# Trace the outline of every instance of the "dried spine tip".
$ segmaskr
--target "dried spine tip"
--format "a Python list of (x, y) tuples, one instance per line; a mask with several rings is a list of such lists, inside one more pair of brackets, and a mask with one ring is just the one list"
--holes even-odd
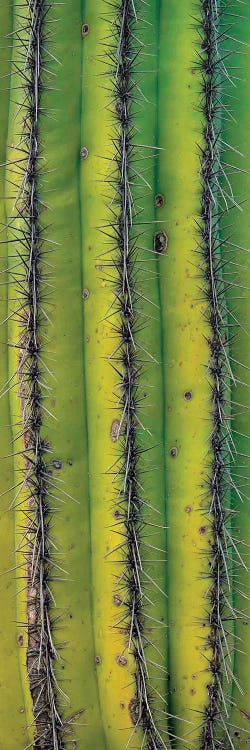
[[(227, 371), (225, 330), (227, 330), (226, 307), (223, 302), (224, 286), (218, 234), (218, 214), (220, 209), (218, 195), (218, 177), (221, 173), (220, 164), (220, 125), (217, 114), (219, 108), (221, 91), (218, 95), (218, 83), (226, 74), (224, 62), (220, 50), (222, 34), (222, 19), (223, 7), (218, 10), (214, 0), (203, 0), (201, 33), (202, 39), (201, 66), (203, 82), (202, 89), (202, 110), (205, 115), (203, 138), (204, 144), (201, 155), (201, 173), (203, 185), (200, 233), (201, 237), (200, 248), (204, 260), (205, 272), (205, 292), (208, 303), (207, 316), (211, 332), (209, 342), (211, 351), (210, 372), (212, 380), (213, 432), (211, 437), (212, 461), (209, 488), (210, 506), (206, 511), (209, 523), (212, 527), (212, 537), (208, 595), (210, 603), (208, 622), (211, 631), (208, 640), (212, 653), (209, 669), (213, 679), (207, 684), (208, 704), (205, 711), (201, 742), (201, 750), (216, 750), (228, 744), (231, 729), (227, 727), (230, 696), (226, 692), (231, 680), (230, 657), (230, 642), (227, 642), (230, 619), (235, 616), (232, 607), (229, 613), (231, 564), (230, 555), (230, 532), (228, 528), (230, 513), (226, 507), (228, 503), (227, 492), (229, 484), (227, 445), (230, 441), (229, 428), (227, 423), (225, 390), (229, 375)], [(206, 526), (200, 528), (200, 534), (205, 533)], [(233, 748), (232, 740), (229, 747)]]
[(25, 487), (29, 490), (27, 515), (29, 519), (26, 535), (27, 549), (27, 603), (28, 637), (27, 663), (36, 732), (33, 746), (42, 750), (64, 750), (63, 731), (65, 727), (58, 708), (58, 691), (54, 665), (57, 655), (53, 639), (53, 626), (51, 612), (53, 605), (50, 583), (53, 566), (52, 546), (50, 538), (50, 525), (51, 513), (49, 499), (51, 478), (46, 459), (49, 448), (42, 436), (43, 409), (42, 324), (45, 319), (43, 311), (43, 292), (46, 285), (46, 275), (43, 271), (43, 240), (39, 214), (40, 206), (38, 191), (40, 149), (39, 126), (44, 69), (45, 28), (49, 5), (43, 0), (28, 0), (28, 20), (20, 15), (18, 33), (18, 40), (22, 39), (25, 53), (21, 72), (23, 88), (25, 92), (23, 125), (20, 146), (24, 153), (24, 175), (16, 203), (20, 244), (20, 255), (23, 275), (21, 320), (23, 331), (21, 338), (18, 370), (24, 425), (24, 445), (23, 458), (26, 466)]
[[(127, 648), (133, 652), (135, 662), (136, 694), (134, 713), (137, 725), (142, 727), (145, 739), (145, 745), (150, 750), (162, 750), (166, 747), (154, 720), (146, 662), (146, 649), (148, 642), (142, 603), (142, 587), (143, 567), (141, 557), (141, 533), (143, 521), (141, 511), (144, 502), (140, 494), (140, 451), (138, 441), (138, 384), (141, 368), (136, 339), (137, 315), (137, 303), (139, 296), (135, 285), (137, 246), (133, 221), (136, 212), (130, 178), (134, 155), (134, 140), (135, 132), (132, 113), (135, 67), (138, 51), (134, 46), (137, 35), (137, 15), (134, 0), (121, 0), (116, 20), (116, 34), (117, 44), (112, 57), (114, 64), (113, 77), (115, 84), (115, 100), (114, 115), (118, 132), (115, 142), (117, 169), (119, 175), (116, 200), (119, 206), (118, 217), (115, 229), (116, 254), (114, 258), (114, 264), (119, 277), (115, 303), (119, 314), (120, 322), (119, 335), (121, 340), (118, 357), (116, 351), (115, 360), (119, 359), (122, 376), (119, 389), (122, 418), (119, 424), (119, 433), (121, 437), (123, 462), (118, 479), (123, 478), (118, 490), (121, 511), (115, 510), (114, 514), (115, 518), (120, 518), (125, 527), (126, 541), (123, 581), (126, 587), (126, 593), (117, 591), (119, 598), (127, 608), (127, 627), (126, 632), (129, 637)], [(118, 664), (126, 667), (128, 658), (123, 654), (117, 657)]]

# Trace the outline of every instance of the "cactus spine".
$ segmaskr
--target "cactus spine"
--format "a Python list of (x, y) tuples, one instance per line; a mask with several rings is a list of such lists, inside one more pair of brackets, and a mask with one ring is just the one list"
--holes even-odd
[[(249, 43), (250, 15), (238, 0), (198, 0), (194, 11), (193, 2), (128, 0), (51, 3), (41, 0), (14, 1), (0, 9), (1, 31), (0, 140), (2, 321), (0, 402), (2, 577), (0, 593), (3, 611), (0, 651), (0, 745), (15, 750), (33, 747), (39, 750), (147, 748), (151, 750), (238, 750), (248, 739), (249, 654), (247, 630), (249, 603), (248, 416), (248, 200), (249, 195), (247, 82), (250, 74)], [(7, 714), (11, 691), (13, 715)]]

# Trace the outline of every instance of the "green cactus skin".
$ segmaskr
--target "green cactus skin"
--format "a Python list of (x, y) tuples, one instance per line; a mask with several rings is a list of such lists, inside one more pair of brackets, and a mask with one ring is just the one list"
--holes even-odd
[[(82, 312), (83, 302), (81, 280), (81, 246), (80, 175), (80, 149), (81, 145), (80, 114), (82, 64), (81, 11), (79, 1), (63, 4), (60, 10), (56, 4), (49, 12), (52, 42), (48, 36), (49, 48), (56, 59), (48, 59), (48, 66), (51, 71), (51, 89), (44, 91), (42, 102), (48, 117), (41, 120), (41, 138), (44, 163), (41, 179), (41, 199), (48, 208), (41, 214), (41, 222), (49, 242), (45, 245), (51, 265), (52, 292), (49, 298), (49, 323), (45, 330), (49, 342), (44, 347), (45, 363), (54, 376), (47, 379), (51, 390), (47, 405), (54, 417), (45, 428), (52, 448), (52, 468), (55, 485), (54, 493), (59, 496), (59, 507), (53, 527), (53, 538), (59, 553), (58, 562), (67, 573), (65, 584), (59, 579), (53, 584), (56, 606), (61, 618), (55, 633), (60, 648), (56, 674), (60, 686), (67, 695), (67, 702), (59, 696), (60, 710), (73, 718), (78, 711), (84, 711), (77, 721), (77, 740), (82, 748), (105, 747), (98, 701), (98, 694), (95, 670), (95, 652), (93, 634), (90, 522), (85, 395), (85, 378), (83, 369), (82, 348), (84, 333)], [(70, 269), (67, 284), (74, 297), (66, 293), (65, 280), (70, 262)], [(66, 44), (62, 42), (65, 28), (68, 28)], [(76, 81), (72, 97), (72, 80)], [(64, 107), (65, 97), (69, 104)], [(56, 189), (59, 178), (60, 190)]]
[[(166, 732), (167, 717), (165, 712), (166, 672), (165, 640), (166, 635), (165, 554), (165, 523), (162, 444), (162, 403), (158, 396), (162, 392), (161, 371), (155, 364), (160, 360), (160, 336), (155, 337), (155, 328), (160, 329), (157, 270), (157, 259), (152, 252), (154, 228), (154, 196), (151, 186), (153, 182), (155, 113), (152, 107), (149, 119), (145, 117), (145, 105), (136, 92), (139, 80), (146, 102), (154, 96), (155, 79), (141, 45), (150, 46), (154, 60), (155, 42), (152, 48), (152, 12), (144, 12), (142, 21), (135, 22), (131, 1), (122, 4), (128, 59), (133, 58), (133, 33), (139, 34), (140, 46), (140, 66), (132, 64), (131, 77), (135, 91), (135, 102), (128, 102), (129, 110), (140, 108), (135, 118), (138, 132), (129, 125), (123, 128), (119, 115), (123, 116), (123, 106), (120, 92), (122, 71), (116, 61), (116, 48), (120, 33), (119, 2), (104, 25), (106, 3), (100, 2), (100, 13), (91, 3), (84, 9), (91, 31), (84, 41), (83, 113), (82, 145), (88, 149), (88, 158), (82, 161), (83, 285), (88, 295), (85, 301), (85, 364), (87, 395), (90, 492), (92, 539), (92, 570), (96, 652), (99, 656), (98, 679), (103, 719), (107, 743), (118, 750), (122, 735), (128, 742), (131, 736), (131, 716), (136, 723), (145, 709), (143, 703), (152, 696), (158, 730), (153, 727), (154, 715), (148, 733)], [(124, 536), (132, 533), (132, 520), (126, 530), (123, 494), (124, 472), (130, 471), (135, 457), (138, 489), (142, 504), (141, 525), (141, 545), (137, 552), (141, 558), (140, 585), (146, 589), (142, 602), (137, 590), (133, 595), (129, 589), (132, 585), (128, 562), (131, 550), (124, 549)], [(126, 132), (134, 145), (129, 148), (129, 174), (134, 227), (129, 227), (128, 289), (122, 295), (117, 240), (119, 229), (115, 213), (121, 216), (120, 242), (124, 242), (126, 217), (120, 208), (123, 189), (117, 183), (122, 158), (119, 152), (119, 140)], [(139, 371), (145, 362), (138, 389), (134, 384), (132, 399), (136, 406), (136, 417), (128, 417), (126, 399), (122, 394), (120, 373), (129, 366), (121, 363), (126, 351), (121, 346), (121, 309), (124, 302), (131, 308), (130, 294), (133, 301), (131, 316), (135, 354), (134, 368)], [(131, 419), (136, 421), (137, 442), (129, 457), (130, 437), (119, 436), (117, 443), (111, 441), (112, 425), (120, 419), (123, 434), (127, 420), (133, 430)], [(135, 660), (142, 649), (147, 663), (142, 665), (143, 675), (137, 670), (137, 679), (143, 681), (147, 672), (145, 692), (141, 707), (137, 698), (134, 678)], [(101, 37), (108, 40), (110, 60), (98, 58)], [(102, 112), (102, 132), (92, 127), (97, 112)], [(103, 88), (98, 84), (93, 100), (96, 74), (105, 75)], [(102, 568), (98, 562), (107, 555), (107, 570), (104, 581)], [(111, 71), (114, 77), (117, 64), (117, 87), (112, 89)], [(146, 87), (140, 71), (146, 69)], [(132, 741), (140, 746), (142, 739), (135, 737)], [(139, 623), (145, 614), (144, 632)], [(136, 292), (133, 286), (134, 274), (137, 282)], [(116, 41), (110, 38), (110, 25)], [(125, 53), (124, 49), (121, 53), (121, 68)], [(128, 676), (126, 665), (133, 675)], [(100, 504), (100, 493), (105, 499)], [(152, 319), (154, 330), (148, 324)], [(101, 162), (99, 154), (105, 155)]]
[[(161, 306), (163, 317), (166, 407), (166, 460), (168, 547), (168, 593), (170, 689), (169, 704), (178, 749), (184, 741), (196, 748), (213, 748), (229, 741), (230, 703), (232, 676), (231, 656), (232, 638), (231, 582), (230, 495), (227, 469), (230, 435), (228, 420), (228, 381), (225, 331), (226, 319), (224, 299), (225, 295), (218, 237), (218, 184), (223, 172), (220, 166), (220, 115), (217, 111), (220, 93), (217, 89), (224, 72), (220, 36), (223, 30), (225, 4), (220, 4), (220, 12), (214, 2), (199, 3), (192, 23), (188, 21), (192, 15), (192, 3), (177, 7), (174, 1), (161, 11), (159, 66), (159, 142), (167, 156), (159, 160), (157, 191), (165, 195), (165, 204), (157, 211), (168, 237), (168, 266), (160, 268)], [(176, 557), (176, 539), (183, 540)], [(192, 606), (190, 606), (190, 575), (192, 579)], [(202, 40), (202, 52), (195, 56)], [(165, 126), (171, 121), (172, 128)]]
[[(201, 75), (195, 66), (195, 49), (199, 42), (198, 22), (201, 22), (201, 11), (197, 9), (197, 24), (190, 23), (193, 1), (178, 5), (173, 1), (161, 7), (159, 61), (159, 145), (165, 155), (158, 160), (157, 194), (164, 194), (165, 204), (157, 210), (157, 216), (168, 237), (167, 258), (159, 258), (159, 272), (163, 326), (166, 447), (167, 518), (168, 534), (167, 557), (168, 561), (169, 657), (169, 699), (170, 711), (173, 716), (173, 732), (179, 749), (185, 741), (199, 748), (203, 710), (208, 701), (206, 686), (208, 679), (205, 663), (207, 657), (205, 636), (210, 632), (206, 625), (204, 635), (200, 628), (206, 621), (206, 579), (208, 559), (208, 541), (210, 530), (204, 515), (204, 503), (201, 489), (208, 462), (209, 437), (211, 430), (211, 420), (204, 418), (209, 408), (211, 384), (204, 374), (204, 365), (209, 361), (209, 348), (205, 339), (209, 334), (209, 328), (203, 315), (204, 301), (198, 289), (197, 279), (200, 257), (193, 252), (197, 245), (197, 224), (199, 217), (202, 187), (199, 172), (199, 152), (197, 144), (202, 145), (203, 114), (198, 108), (201, 85)], [(192, 606), (188, 582), (190, 574), (192, 578)], [(198, 533), (203, 527), (205, 534)], [(177, 543), (180, 547), (177, 555)]]
[[(1, 295), (0, 431), (2, 536), (0, 598), (2, 607), (0, 653), (0, 745), (7, 749), (77, 750), (141, 750), (237, 750), (249, 741), (249, 617), (248, 402), (248, 204), (232, 208), (249, 197), (248, 152), (249, 113), (246, 93), (249, 76), (250, 11), (237, 0), (193, 0), (146, 3), (142, 0), (71, 0), (62, 4), (43, 0), (15, 1), (0, 9), (1, 34), (0, 83)], [(235, 75), (234, 60), (240, 44), (246, 53), (236, 57), (239, 70)]]

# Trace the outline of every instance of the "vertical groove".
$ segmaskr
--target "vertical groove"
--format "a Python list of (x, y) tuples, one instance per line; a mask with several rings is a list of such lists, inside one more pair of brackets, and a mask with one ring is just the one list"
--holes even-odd
[[(84, 348), (83, 351), (82, 362), (83, 380), (83, 384), (85, 407), (85, 414), (84, 423), (86, 439), (87, 469), (87, 491), (86, 493), (88, 505), (89, 523), (89, 529), (91, 529), (91, 502), (89, 478), (90, 474), (89, 445), (89, 436), (87, 412), (87, 383), (85, 375), (84, 360)], [(84, 233), (83, 223), (81, 189), (81, 171), (79, 167), (78, 176), (79, 210), (80, 222), (80, 235), (81, 239), (80, 246), (80, 260), (82, 287), (82, 299), (84, 294), (84, 275), (82, 251), (83, 243), (83, 231)], [(107, 750), (107, 743), (102, 722), (100, 694), (99, 684), (96, 670), (94, 670), (94, 677), (96, 688), (96, 692), (98, 716), (102, 739), (102, 748)], [(95, 635), (94, 620), (94, 606), (93, 602), (94, 596), (94, 590), (92, 566), (90, 564), (90, 582), (89, 586), (90, 598), (90, 611), (92, 634), (93, 640)], [(80, 107), (80, 133), (83, 129), (84, 93), (84, 83), (81, 90)], [(86, 338), (86, 329), (84, 311), (82, 306), (82, 343)], [(84, 82), (85, 71), (84, 70), (84, 53), (82, 44), (81, 49), (81, 73)], [(81, 0), (81, 19), (85, 19), (85, 0)], [(89, 533), (89, 545), (90, 561), (92, 558), (92, 540), (91, 533)]]
[[(164, 325), (163, 316), (162, 293), (160, 281), (160, 275), (158, 269), (157, 277), (160, 317), (160, 335), (161, 367), (163, 411), (164, 416), (166, 412), (166, 388), (165, 369), (164, 364), (166, 356), (165, 354), (164, 337), (163, 329)], [(160, 93), (159, 78), (160, 46), (160, 30), (162, 7), (162, 0), (158, 0), (157, 9), (157, 36), (158, 42), (157, 47), (156, 72), (156, 100), (157, 104), (156, 125), (156, 136), (155, 140), (156, 148), (159, 149), (159, 97)], [(164, 480), (165, 519), (166, 529), (168, 525), (167, 490), (166, 473), (166, 421), (163, 417), (163, 432), (162, 436), (163, 444), (163, 458)], [(154, 185), (155, 195), (157, 195), (159, 186), (159, 159), (164, 158), (162, 152), (157, 151), (155, 157), (155, 174)], [(166, 695), (166, 711), (168, 711), (169, 737), (169, 747), (172, 747), (173, 726), (172, 715), (171, 717), (169, 702)], [(169, 666), (169, 648), (170, 644), (168, 636), (169, 620), (169, 613), (168, 611), (166, 638), (166, 662)], [(166, 583), (167, 591), (169, 586), (168, 575), (168, 566), (166, 565)], [(161, 215), (156, 206), (155, 211), (156, 221)]]

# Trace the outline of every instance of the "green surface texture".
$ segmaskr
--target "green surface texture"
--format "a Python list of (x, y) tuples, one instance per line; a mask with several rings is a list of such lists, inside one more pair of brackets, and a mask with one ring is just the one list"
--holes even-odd
[(250, 184), (250, 5), (239, 0), (70, 0), (48, 3), (44, 0), (9, 0), (0, 4), (0, 697), (0, 750), (239, 750), (250, 745), (250, 587), (249, 564), (250, 319), (249, 212)]

